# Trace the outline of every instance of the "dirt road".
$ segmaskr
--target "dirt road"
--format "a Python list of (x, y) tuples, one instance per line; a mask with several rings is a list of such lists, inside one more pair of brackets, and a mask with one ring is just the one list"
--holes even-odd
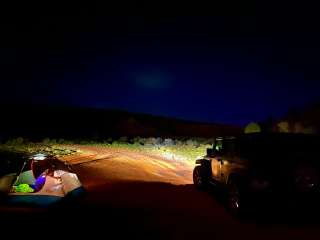
[[(72, 165), (74, 169), (80, 173), (83, 177), (84, 183), (88, 188), (95, 187), (91, 184), (97, 185), (101, 182), (103, 184), (112, 181), (135, 181), (158, 182), (164, 182), (179, 185), (192, 183), (192, 166), (186, 162), (181, 161), (171, 158), (165, 158), (154, 155), (143, 153), (136, 151), (118, 148), (90, 147), (77, 146), (77, 148), (81, 150), (81, 154), (66, 157), (62, 159)], [(85, 176), (91, 176), (87, 179)]]

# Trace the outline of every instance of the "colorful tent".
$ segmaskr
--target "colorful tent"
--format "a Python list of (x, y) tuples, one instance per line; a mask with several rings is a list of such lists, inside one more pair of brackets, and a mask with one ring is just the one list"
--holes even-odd
[(62, 201), (66, 198), (73, 198), (81, 195), (84, 191), (83, 187), (76, 174), (71, 171), (68, 167), (55, 158), (41, 153), (31, 156), (27, 158), (20, 154), (0, 153), (0, 165), (1, 169), (0, 182), (0, 192), (7, 197), (5, 197), (5, 201), (10, 204), (45, 206)]

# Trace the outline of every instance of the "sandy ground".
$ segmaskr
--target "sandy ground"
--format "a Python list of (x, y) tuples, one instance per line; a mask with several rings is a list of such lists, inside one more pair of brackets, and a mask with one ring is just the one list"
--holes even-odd
[(7, 226), (21, 226), (34, 229), (38, 224), (37, 231), (43, 231), (47, 234), (53, 235), (74, 236), (79, 234), (83, 237), (103, 236), (104, 239), (198, 239), (303, 239), (320, 239), (320, 223), (312, 221), (290, 221), (286, 218), (282, 220), (276, 215), (266, 218), (253, 219), (246, 221), (236, 219), (227, 212), (214, 192), (200, 192), (194, 189), (192, 182), (192, 166), (170, 159), (166, 159), (146, 154), (120, 149), (110, 149), (95, 147), (81, 147), (82, 153), (62, 159), (69, 163), (77, 174), (87, 191), (86, 195), (76, 202), (63, 207), (50, 209), (44, 213), (40, 210), (14, 209), (15, 214), (9, 211), (2, 213), (2, 226), (5, 222)]
[[(119, 181), (135, 181), (158, 182), (164, 182), (179, 185), (192, 183), (192, 166), (189, 165), (181, 161), (173, 159), (168, 159), (150, 154), (144, 154), (139, 152), (122, 149), (110, 149), (102, 147), (82, 147), (76, 146), (81, 149), (82, 154), (65, 157), (63, 160), (71, 164), (76, 171), (81, 172), (80, 174), (84, 177), (90, 175), (90, 179), (84, 179), (84, 184), (90, 184), (86, 187), (92, 188), (91, 184), (97, 184), (97, 182)], [(94, 175), (89, 173), (95, 173)]]

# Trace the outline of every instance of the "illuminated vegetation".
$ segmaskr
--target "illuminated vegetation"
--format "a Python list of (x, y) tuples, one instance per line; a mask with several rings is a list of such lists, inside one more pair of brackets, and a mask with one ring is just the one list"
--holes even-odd
[(212, 145), (212, 139), (192, 139), (176, 140), (168, 138), (167, 139), (155, 138), (141, 138), (137, 137), (130, 140), (129, 141), (126, 137), (122, 137), (115, 141), (109, 140), (102, 143), (100, 142), (89, 141), (87, 142), (82, 141), (79, 145), (84, 145), (101, 147), (110, 148), (118, 148), (141, 152), (148, 153), (159, 156), (172, 159), (179, 161), (193, 161), (198, 158), (204, 155), (206, 151), (206, 149)]
[(26, 153), (26, 154), (30, 153), (30, 154), (38, 152), (42, 152), (59, 157), (60, 156), (70, 155), (76, 152), (76, 151), (77, 150), (70, 146), (57, 144), (47, 143), (48, 144), (40, 143), (36, 143), (23, 140), (24, 139), (20, 137), (20, 138), (8, 140), (7, 142), (0, 144), (0, 151), (6, 151), (19, 152)]
[(82, 140), (78, 141), (72, 141), (58, 140), (46, 138), (40, 143), (36, 143), (25, 141), (21, 138), (13, 139), (6, 142), (7, 143), (0, 144), (0, 150), (8, 150), (18, 152), (34, 153), (35, 152), (45, 152), (54, 155), (58, 157), (73, 154), (77, 152), (77, 146), (94, 146), (113, 149), (128, 149), (126, 150), (141, 152), (158, 156), (177, 161), (184, 161), (194, 163), (194, 160), (204, 155), (206, 151), (206, 148), (210, 147), (211, 140), (205, 139), (192, 139), (176, 140), (168, 138), (167, 139), (155, 138), (141, 138), (137, 137), (131, 140), (125, 137), (123, 137), (116, 140), (110, 138), (104, 141), (86, 141)]

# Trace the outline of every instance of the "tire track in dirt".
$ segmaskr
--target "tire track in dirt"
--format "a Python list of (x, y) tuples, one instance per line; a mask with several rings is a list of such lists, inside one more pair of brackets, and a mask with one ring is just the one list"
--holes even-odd
[(71, 165), (74, 170), (78, 173), (80, 178), (86, 186), (93, 187), (94, 183), (98, 184), (102, 184), (103, 181), (108, 182), (116, 180), (119, 181), (124, 180), (152, 182), (162, 182), (176, 184), (189, 184), (192, 180), (192, 170), (188, 164), (183, 164), (183, 162), (165, 158), (147, 153), (138, 152), (130, 150), (118, 148), (114, 149), (109, 149), (104, 147), (84, 146), (74, 146), (81, 151), (75, 155), (63, 157), (62, 160)]

